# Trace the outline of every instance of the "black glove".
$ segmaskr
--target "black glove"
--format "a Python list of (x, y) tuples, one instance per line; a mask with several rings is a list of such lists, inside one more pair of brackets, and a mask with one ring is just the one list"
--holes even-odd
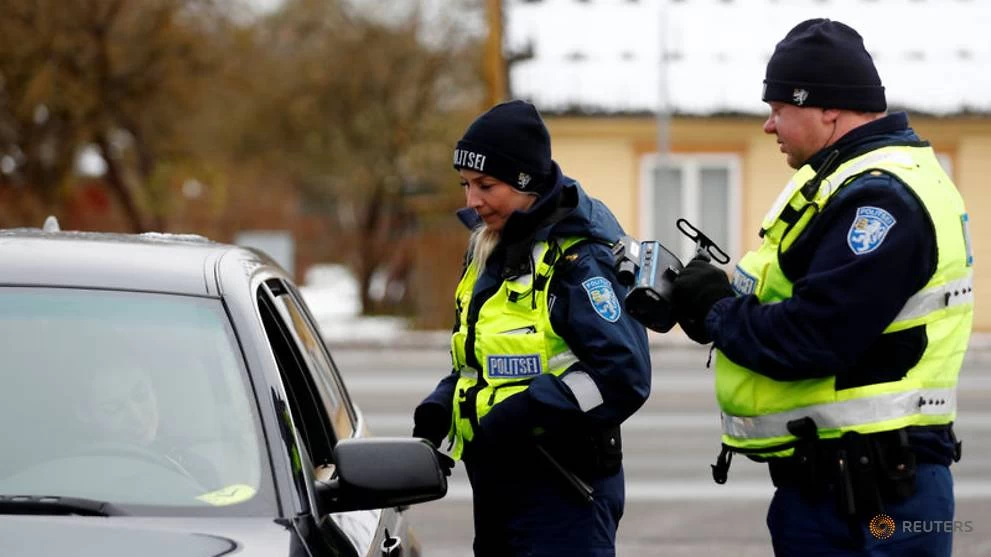
[(456, 461), (452, 458), (446, 454), (440, 451), (435, 449), (435, 454), (441, 469), (445, 475), (445, 476), (450, 477), (453, 469), (456, 463)]
[(425, 439), (430, 442), (436, 447), (440, 447), (443, 440), (449, 432), (452, 418), (451, 411), (441, 404), (434, 402), (426, 402), (419, 405), (414, 412), (414, 425), (412, 436)]
[(702, 259), (695, 258), (682, 270), (674, 281), (672, 294), (675, 315), (682, 328), (691, 339), (701, 344), (706, 344), (712, 341), (705, 328), (705, 319), (714, 304), (724, 298), (733, 296), (734, 292), (724, 271)]

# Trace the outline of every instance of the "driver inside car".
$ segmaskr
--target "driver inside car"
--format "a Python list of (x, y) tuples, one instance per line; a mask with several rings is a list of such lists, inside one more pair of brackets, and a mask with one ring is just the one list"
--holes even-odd
[(104, 367), (91, 373), (76, 406), (76, 414), (82, 425), (93, 434), (96, 445), (89, 448), (102, 452), (114, 452), (122, 455), (156, 460), (160, 464), (194, 480), (205, 488), (210, 488), (215, 485), (217, 473), (205, 459), (189, 451), (185, 451), (161, 432), (161, 420), (158, 397), (151, 376), (143, 369), (118, 364)]
[(128, 367), (121, 366), (104, 369), (92, 375), (87, 388), (80, 399), (79, 410), (79, 419), (98, 433), (102, 440), (131, 443), (144, 447), (151, 447), (158, 437), (159, 423), (159, 414), (158, 401), (151, 379), (144, 371)]

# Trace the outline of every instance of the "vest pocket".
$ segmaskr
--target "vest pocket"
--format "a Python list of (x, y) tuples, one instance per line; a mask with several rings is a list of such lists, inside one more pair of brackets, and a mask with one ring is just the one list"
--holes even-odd
[(543, 332), (529, 332), (527, 327), (512, 329), (508, 333), (489, 334), (477, 333), (475, 347), (486, 382), (493, 385), (532, 379), (547, 371), (547, 358), (545, 348), (545, 337)]
[(480, 420), (492, 407), (509, 397), (526, 389), (530, 381), (549, 370), (545, 350), (545, 338), (543, 332), (532, 332), (529, 326), (511, 328), (506, 332), (494, 334), (477, 334), (475, 347), (479, 362), (483, 368), (482, 375), (487, 386), (478, 395), (474, 402), (477, 416)]
[(467, 333), (464, 331), (457, 331), (452, 336), (451, 347), (452, 365), (454, 370), (459, 370), (467, 364), (465, 354), (465, 348), (467, 337)]
[(526, 390), (532, 378), (509, 383), (505, 383), (495, 386), (491, 386), (481, 391), (476, 401), (476, 413), (480, 419), (492, 409), (492, 407), (513, 396)]

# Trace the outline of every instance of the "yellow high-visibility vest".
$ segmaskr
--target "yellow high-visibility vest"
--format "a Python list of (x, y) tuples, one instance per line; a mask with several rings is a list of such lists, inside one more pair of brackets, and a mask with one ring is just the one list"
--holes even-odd
[[(938, 258), (936, 270), (926, 285), (910, 298), (896, 318), (884, 329), (884, 335), (923, 325), (929, 343), (918, 362), (901, 380), (837, 390), (834, 377), (778, 382), (735, 363), (725, 354), (717, 351), (715, 368), (717, 397), (722, 413), (722, 442), (738, 452), (763, 457), (790, 456), (796, 438), (786, 429), (789, 422), (807, 417), (814, 419), (820, 438), (836, 438), (848, 431), (867, 433), (894, 430), (910, 426), (950, 424), (955, 418), (957, 379), (971, 333), (973, 314), (973, 278), (965, 207), (959, 192), (941, 167), (930, 147), (891, 146), (875, 150), (845, 162), (816, 184), (810, 182), (816, 172), (807, 165), (798, 170), (763, 221), (763, 242), (759, 249), (743, 256), (733, 276), (734, 289), (744, 294), (754, 294), (763, 305), (790, 299), (793, 286), (781, 268), (779, 256), (789, 249), (808, 224), (847, 182), (867, 172), (890, 173), (907, 185), (923, 205), (935, 229)], [(864, 218), (865, 227), (873, 220)]]
[[(483, 303), (474, 322), (469, 322), (469, 307), (479, 270), (473, 261), (469, 264), (456, 290), (455, 301), (458, 309), (457, 328), (452, 335), (451, 350), (453, 367), (460, 375), (455, 389), (451, 435), (453, 439), (452, 458), (461, 458), (465, 441), (472, 441), (478, 421), (500, 402), (526, 389), (530, 381), (544, 373), (560, 375), (578, 360), (561, 337), (553, 330), (547, 299), (547, 287), (554, 273), (554, 265), (561, 254), (585, 239), (574, 237), (562, 240), (535, 242), (532, 254), (535, 267), (532, 273), (504, 281), (496, 292)], [(470, 368), (466, 354), (473, 353), (481, 369)]]

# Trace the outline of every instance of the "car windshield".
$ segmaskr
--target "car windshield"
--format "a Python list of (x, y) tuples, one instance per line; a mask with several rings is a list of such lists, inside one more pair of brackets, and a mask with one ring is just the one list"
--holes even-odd
[(0, 437), (4, 453), (0, 463), (0, 494), (77, 497), (109, 502), (132, 514), (186, 514), (273, 515), (275, 502), (257, 414), (240, 352), (222, 303), (217, 299), (146, 293), (55, 288), (0, 288)]

